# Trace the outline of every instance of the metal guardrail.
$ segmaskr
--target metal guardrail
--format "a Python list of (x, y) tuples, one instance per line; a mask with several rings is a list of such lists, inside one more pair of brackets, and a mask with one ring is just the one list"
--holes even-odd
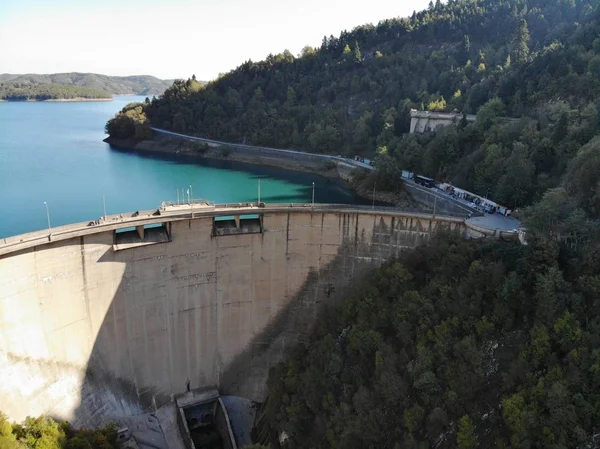
[(216, 204), (211, 201), (203, 199), (191, 199), (193, 200), (177, 201), (179, 202), (173, 201), (161, 201), (158, 209), (163, 209), (167, 207), (183, 207), (190, 204), (195, 205), (209, 206), (213, 206)]
[[(388, 206), (376, 206), (348, 204), (329, 203), (325, 204), (317, 202), (314, 206), (310, 203), (279, 203), (268, 205), (263, 202), (214, 203), (207, 200), (192, 200), (192, 205), (203, 205), (206, 207), (212, 207), (216, 209), (256, 207), (262, 209), (268, 209), (272, 207), (279, 209), (282, 207), (297, 208), (313, 208), (321, 210), (342, 209), (357, 209), (365, 211), (370, 211), (374, 210), (392, 212), (402, 212), (420, 214), (434, 215), (440, 217), (447, 217), (466, 218), (468, 213), (433, 213), (427, 210), (416, 208)], [(180, 203), (170, 201), (162, 201), (160, 208), (161, 210), (167, 207), (184, 207), (190, 205), (190, 202)]]
[(320, 159), (329, 160), (335, 160), (346, 163), (357, 168), (362, 168), (370, 170), (374, 170), (374, 167), (366, 163), (349, 158), (340, 157), (340, 156), (312, 153), (295, 150), (250, 145), (238, 143), (220, 141), (212, 139), (187, 135), (153, 127), (150, 129), (158, 133), (176, 137), (181, 139), (192, 140), (208, 143), (227, 146), (232, 148), (236, 148), (261, 151), (263, 150), (291, 155), (295, 155)]

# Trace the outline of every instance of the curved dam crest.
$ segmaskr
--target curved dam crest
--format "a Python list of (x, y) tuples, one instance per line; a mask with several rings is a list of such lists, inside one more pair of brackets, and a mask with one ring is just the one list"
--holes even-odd
[(321, 302), (334, 300), (348, 290), (356, 277), (406, 249), (427, 243), (436, 231), (443, 228), (466, 234), (464, 219), (386, 209), (317, 205), (313, 208), (278, 205), (265, 207), (215, 207), (194, 211), (161, 209), (105, 221), (53, 229), (51, 239), (44, 231), (0, 241), (0, 399), (3, 411), (16, 421), (42, 413), (86, 427), (100, 425), (105, 419), (124, 417), (155, 410), (189, 388), (214, 387), (222, 393), (259, 401), (264, 399), (268, 370), (281, 359), (286, 349), (306, 336)]

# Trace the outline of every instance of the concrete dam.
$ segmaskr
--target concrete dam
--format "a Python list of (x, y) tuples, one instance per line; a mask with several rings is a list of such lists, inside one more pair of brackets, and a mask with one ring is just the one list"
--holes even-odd
[(328, 205), (163, 205), (155, 210), (119, 215), (0, 240), (0, 409), (14, 420), (44, 414), (87, 427), (99, 425), (103, 420), (152, 412), (184, 392), (205, 388), (217, 389), (221, 393), (259, 401), (264, 399), (268, 369), (281, 359), (286, 349), (306, 336), (321, 303), (343, 295), (357, 276), (408, 248), (427, 243), (440, 228), (467, 233), (463, 218), (402, 211), (397, 209)]

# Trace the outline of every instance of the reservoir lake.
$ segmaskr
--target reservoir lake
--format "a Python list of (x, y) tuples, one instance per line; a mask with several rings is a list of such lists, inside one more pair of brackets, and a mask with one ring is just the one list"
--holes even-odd
[(194, 199), (205, 199), (216, 203), (257, 201), (259, 178), (261, 183), (261, 200), (268, 203), (311, 202), (312, 183), (315, 182), (315, 201), (323, 203), (359, 203), (358, 198), (348, 190), (317, 175), (225, 161), (193, 161), (164, 157), (152, 157), (115, 150), (102, 141), (105, 137), (104, 128), (105, 122), (130, 101), (143, 101), (144, 97), (126, 96), (100, 102), (0, 102), (0, 238), (48, 228), (45, 201), (48, 205), (52, 227), (72, 223), (97, 219), (103, 215), (103, 194), (105, 199), (107, 215), (159, 207), (160, 201), (177, 201), (177, 189), (181, 191), (191, 185)]

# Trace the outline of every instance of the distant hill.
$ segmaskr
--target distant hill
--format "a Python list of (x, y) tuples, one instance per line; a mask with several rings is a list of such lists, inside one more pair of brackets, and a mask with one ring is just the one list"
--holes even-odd
[(49, 83), (40, 83), (28, 81), (16, 82), (18, 81), (0, 82), (0, 100), (15, 101), (37, 101), (60, 100), (66, 101), (81, 100), (112, 100), (112, 95), (105, 91), (91, 88), (72, 85), (65, 85)]
[(114, 95), (161, 95), (173, 82), (173, 80), (162, 80), (155, 77), (146, 75), (122, 76), (112, 76), (90, 73), (82, 73), (74, 72), (72, 73), (46, 74), (0, 74), (0, 84), (51, 84), (92, 89)]

